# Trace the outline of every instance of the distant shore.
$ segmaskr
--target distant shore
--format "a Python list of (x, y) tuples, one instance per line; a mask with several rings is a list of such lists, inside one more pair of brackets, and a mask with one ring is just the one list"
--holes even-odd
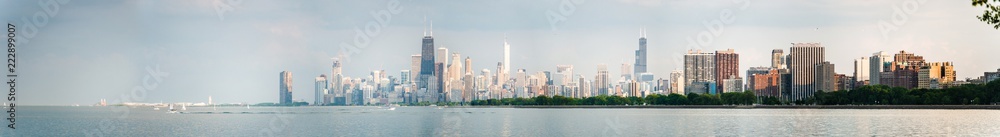
[[(649, 109), (987, 109), (1000, 110), (1000, 105), (752, 105), (754, 106), (748, 105), (640, 105), (624, 106), (616, 105), (612, 106), (594, 105), (560, 105), (554, 106), (536, 105), (534, 106), (481, 106), (484, 107), (500, 107), (523, 108), (550, 109), (573, 108), (592, 108), (596, 109), (609, 108), (626, 108)], [(475, 108), (480, 106), (471, 106)]]

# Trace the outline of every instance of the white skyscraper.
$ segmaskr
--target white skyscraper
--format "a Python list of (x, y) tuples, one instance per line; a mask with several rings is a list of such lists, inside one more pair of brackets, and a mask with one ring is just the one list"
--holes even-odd
[(873, 53), (873, 54), (868, 60), (870, 65), (868, 66), (870, 70), (869, 71), (869, 83), (870, 85), (874, 85), (885, 84), (880, 82), (880, 73), (884, 71), (885, 66), (891, 65), (891, 62), (894, 61), (894, 57), (892, 56), (888, 53), (883, 51), (878, 51), (880, 52)]
[(506, 34), (504, 34), (504, 42), (503, 46), (504, 50), (504, 59), (503, 63), (504, 65), (502, 73), (506, 74), (510, 74), (510, 72), (509, 70), (511, 69), (510, 64), (510, 46), (507, 40)]
[(314, 105), (322, 105), (324, 101), (323, 100), (323, 95), (327, 93), (327, 89), (328, 89), (327, 85), (329, 85), (327, 82), (327, 78), (325, 74), (321, 74), (320, 76), (316, 77), (315, 82), (315, 86)]
[(854, 73), (855, 81), (865, 81), (869, 80), (870, 70), (869, 66), (870, 64), (869, 59), (865, 57), (860, 57), (862, 58), (855, 59), (854, 66), (855, 64)]

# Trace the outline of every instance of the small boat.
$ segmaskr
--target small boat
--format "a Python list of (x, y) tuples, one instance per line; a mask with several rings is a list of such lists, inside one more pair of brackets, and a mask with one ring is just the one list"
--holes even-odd
[(182, 106), (181, 110), (186, 110), (186, 105), (181, 104), (183, 105)]
[(178, 113), (176, 109), (173, 108), (173, 105), (169, 105), (169, 108), (167, 113)]
[(153, 110), (160, 110), (160, 108), (156, 107), (154, 107)]
[(391, 107), (387, 110), (395, 110), (396, 108), (395, 107)]

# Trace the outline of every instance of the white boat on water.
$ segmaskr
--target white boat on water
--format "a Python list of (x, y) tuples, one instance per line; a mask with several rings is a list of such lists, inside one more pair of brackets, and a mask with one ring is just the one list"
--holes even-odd
[(186, 110), (186, 105), (181, 104), (183, 105), (182, 106), (181, 110)]
[(167, 113), (178, 113), (176, 109), (174, 109), (173, 105), (169, 105), (169, 108)]

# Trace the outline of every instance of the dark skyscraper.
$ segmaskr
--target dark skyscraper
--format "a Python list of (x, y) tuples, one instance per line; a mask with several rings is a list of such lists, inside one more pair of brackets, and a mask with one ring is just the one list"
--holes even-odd
[[(433, 26), (431, 23), (431, 30), (429, 35), (425, 31), (425, 35), (422, 40), (420, 71), (416, 81), (417, 83), (417, 89), (428, 89), (428, 82), (434, 82), (428, 80), (435, 75), (435, 56), (434, 49), (435, 51), (434, 42), (434, 38), (432, 37), (433, 33)], [(425, 91), (428, 92), (434, 92), (432, 91)]]
[(639, 49), (635, 51), (635, 59), (633, 75), (632, 77), (638, 77), (640, 73), (641, 74), (647, 72), (647, 40), (645, 34), (645, 30), (641, 28), (640, 32), (639, 45)]
[(433, 75), (434, 73), (435, 54), (434, 51), (435, 50), (433, 37), (428, 35), (423, 38), (422, 41), (421, 66), (421, 70), (420, 74), (423, 75)]

